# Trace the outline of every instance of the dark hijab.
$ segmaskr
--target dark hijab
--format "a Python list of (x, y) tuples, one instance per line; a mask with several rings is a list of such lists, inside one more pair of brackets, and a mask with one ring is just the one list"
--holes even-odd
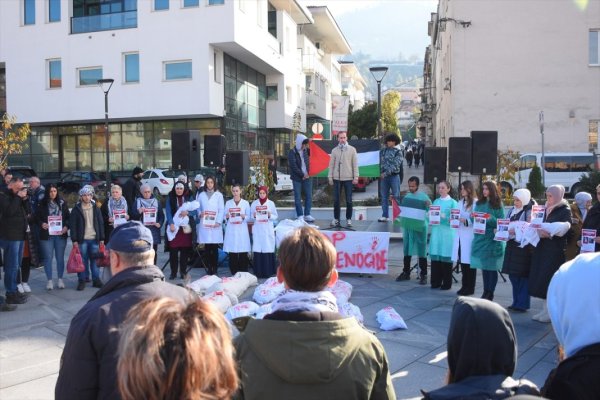
[(513, 324), (507, 311), (497, 304), (486, 300), (468, 297), (459, 297), (454, 304), (449, 330), (447, 344), (449, 369), (452, 382), (458, 382), (471, 376), (492, 375), (512, 376), (515, 369), (517, 357), (517, 349), (516, 336)]

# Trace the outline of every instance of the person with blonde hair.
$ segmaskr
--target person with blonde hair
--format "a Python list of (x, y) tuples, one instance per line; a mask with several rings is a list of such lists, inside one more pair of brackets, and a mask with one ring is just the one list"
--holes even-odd
[(130, 219), (130, 214), (133, 209), (129, 207), (128, 203), (123, 194), (123, 190), (121, 186), (114, 184), (111, 187), (111, 196), (102, 204), (101, 208), (102, 215), (104, 222), (104, 232), (106, 240), (110, 239), (110, 237), (114, 228)]
[(336, 298), (325, 288), (337, 282), (336, 251), (332, 243), (316, 229), (305, 226), (294, 231), (282, 241), (279, 251), (280, 265), (277, 271), (277, 279), (286, 286), (286, 291), (272, 303), (272, 313), (268, 314), (261, 320), (249, 320), (244, 330), (235, 340), (236, 352), (241, 378), (240, 390), (236, 396), (245, 399), (396, 399), (389, 371), (389, 364), (383, 346), (374, 335), (362, 327), (354, 317), (344, 318), (339, 314)]
[(238, 387), (238, 380), (229, 326), (220, 312), (211, 304), (198, 299), (191, 299), (184, 303), (168, 298), (156, 298), (146, 300), (131, 309), (122, 327), (118, 350), (117, 374), (119, 390), (122, 400), (132, 400), (229, 399)]

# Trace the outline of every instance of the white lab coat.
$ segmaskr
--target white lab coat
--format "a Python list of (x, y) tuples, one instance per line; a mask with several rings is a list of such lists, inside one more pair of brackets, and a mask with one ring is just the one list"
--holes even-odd
[(452, 261), (456, 262), (459, 259), (458, 255), (459, 243), (460, 245), (460, 255), (461, 263), (466, 264), (470, 264), (471, 251), (474, 234), (471, 218), (471, 214), (476, 202), (475, 198), (472, 205), (469, 209), (465, 209), (465, 200), (461, 199), (458, 203), (460, 211), (460, 218), (464, 218), (466, 221), (466, 226), (462, 222), (458, 229), (458, 233), (454, 238), (452, 254)]
[[(198, 209), (197, 228), (197, 237), (198, 243), (208, 244), (223, 243), (223, 231), (222, 224), (224, 213), (224, 200), (222, 195), (220, 192), (216, 191), (209, 200), (206, 192), (202, 192), (198, 197), (198, 201), (200, 202), (200, 208)], [(216, 212), (216, 221), (220, 225), (209, 228), (204, 226), (201, 214), (203, 211), (212, 211)]]
[(275, 253), (275, 237), (273, 221), (278, 219), (278, 215), (275, 205), (270, 199), (264, 204), (268, 206), (268, 211), (271, 213), (270, 220), (266, 222), (257, 222), (254, 218), (256, 207), (261, 204), (258, 199), (251, 204), (251, 216), (254, 221), (252, 232), (253, 239), (252, 248), (252, 252), (269, 253)]
[(250, 252), (251, 250), (250, 238), (248, 229), (247, 220), (251, 218), (249, 203), (242, 198), (237, 206), (232, 198), (225, 203), (224, 215), (226, 216), (229, 212), (229, 208), (240, 208), (242, 214), (246, 216), (240, 224), (227, 223), (225, 234), (223, 251), (227, 252), (238, 253)]

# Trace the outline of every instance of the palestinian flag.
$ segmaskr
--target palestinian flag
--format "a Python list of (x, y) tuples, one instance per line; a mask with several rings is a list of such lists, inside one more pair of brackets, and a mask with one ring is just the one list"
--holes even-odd
[(420, 232), (426, 228), (426, 223), (425, 223), (429, 199), (426, 194), (420, 193), (415, 194), (409, 193), (402, 199), (398, 216), (399, 216), (400, 222), (403, 228), (409, 229)]
[[(351, 140), (347, 142), (356, 148), (358, 157), (359, 177), (380, 177), (380, 169), (379, 162), (380, 158), (379, 153), (380, 146), (378, 140)], [(334, 147), (338, 145), (337, 141), (310, 140), (310, 168), (309, 175), (319, 177), (327, 177), (331, 151)]]

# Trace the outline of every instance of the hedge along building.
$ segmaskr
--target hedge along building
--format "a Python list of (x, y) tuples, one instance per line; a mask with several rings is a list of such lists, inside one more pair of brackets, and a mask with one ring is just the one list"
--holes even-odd
[[(257, 150), (263, 154), (285, 154), (290, 143), (294, 112), (301, 113), (300, 131), (306, 132), (306, 74), (316, 75), (314, 69), (303, 68), (309, 59), (318, 62), (323, 72), (317, 75), (323, 87), (320, 96), (330, 103), (332, 94), (339, 94), (339, 66), (333, 53), (348, 54), (351, 49), (327, 10), (327, 18), (314, 19), (311, 11), (294, 0), (110, 0), (19, 0), (0, 2), (0, 74), (4, 74), (6, 111), (33, 126), (30, 143), (24, 154), (9, 158), (9, 163), (31, 165), (40, 172), (80, 170), (106, 170), (106, 151), (104, 131), (104, 95), (96, 83), (98, 79), (115, 79), (109, 94), (110, 167), (111, 171), (129, 171), (136, 165), (146, 168), (171, 166), (171, 131), (177, 129), (198, 129), (202, 135), (225, 135), (228, 150)], [(313, 30), (300, 31), (299, 26), (314, 26)], [(318, 53), (309, 50), (317, 47), (315, 43), (323, 43)]]

